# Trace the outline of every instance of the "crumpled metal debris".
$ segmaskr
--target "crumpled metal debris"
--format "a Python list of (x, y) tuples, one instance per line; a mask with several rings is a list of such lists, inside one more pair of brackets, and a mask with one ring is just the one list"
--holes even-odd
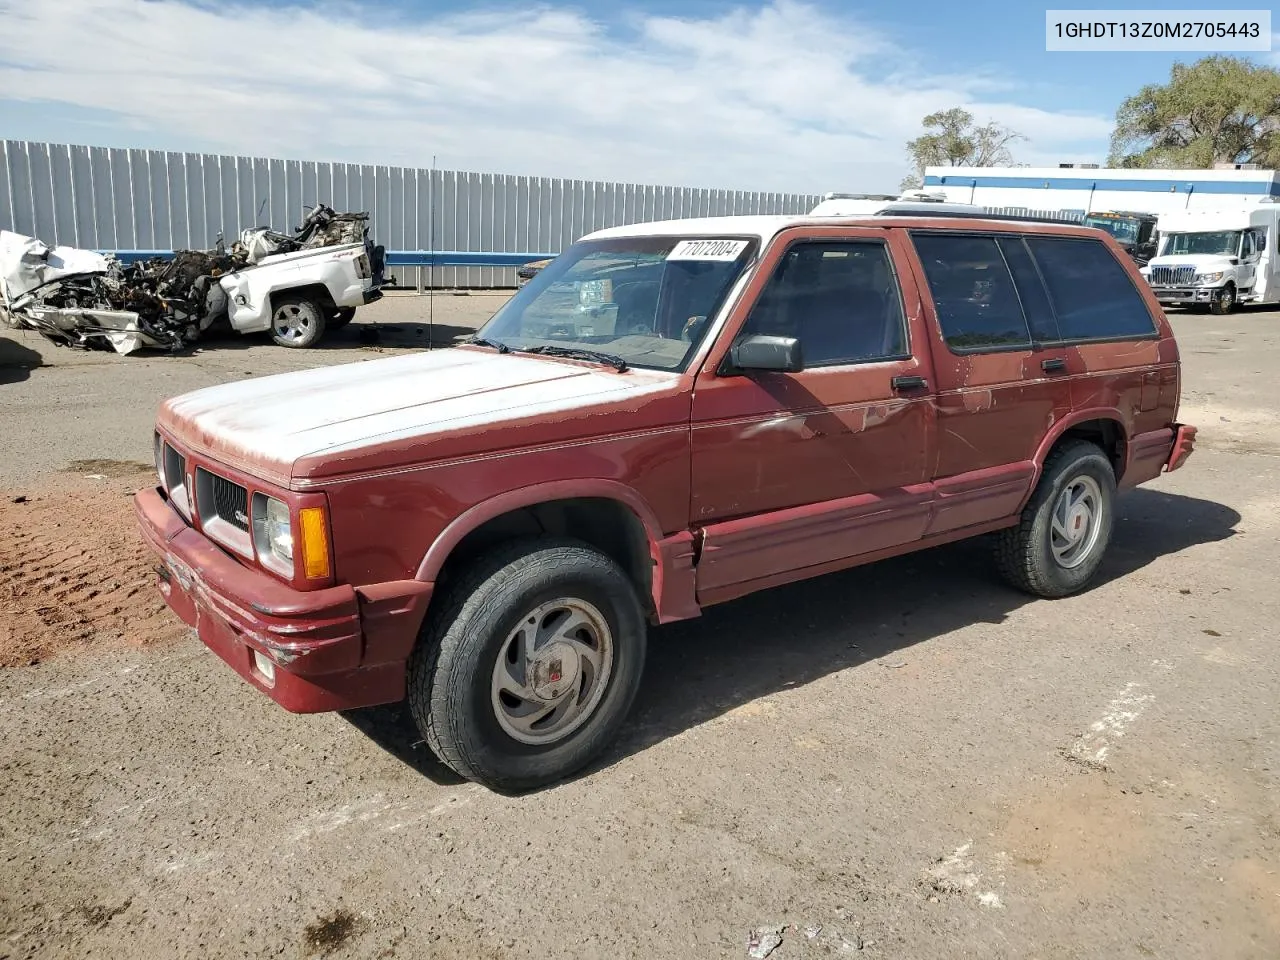
[(228, 274), (261, 266), (268, 257), (312, 248), (363, 242), (369, 249), (375, 288), (385, 280), (385, 249), (368, 243), (368, 213), (339, 213), (320, 203), (293, 234), (279, 234), (266, 227), (246, 229), (228, 250), (220, 237), (212, 250), (178, 250), (170, 257), (158, 257), (126, 265), (114, 257), (66, 246), (49, 247), (38, 239), (0, 230), (0, 314), (9, 326), (36, 330), (57, 344), (84, 348), (111, 349), (126, 355), (143, 347), (167, 348), (177, 353), (194, 342), (208, 329), (227, 317), (227, 294), (218, 280)]
[[(365, 242), (368, 229), (368, 213), (338, 213), (332, 208), (322, 203), (312, 210), (292, 235), (276, 233), (266, 226), (243, 230), (234, 249), (242, 251), (248, 263), (256, 264), (268, 256), (308, 249)], [(382, 247), (377, 247), (372, 265), (375, 283), (381, 280), (381, 274), (385, 267), (385, 254)]]
[(767, 957), (782, 944), (783, 940), (782, 934), (786, 927), (760, 927), (751, 931), (747, 940), (747, 956), (753, 960), (762, 960)]

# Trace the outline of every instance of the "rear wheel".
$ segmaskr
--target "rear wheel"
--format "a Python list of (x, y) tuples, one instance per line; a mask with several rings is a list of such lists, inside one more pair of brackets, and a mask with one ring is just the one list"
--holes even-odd
[(314, 346), (322, 338), (326, 328), (326, 311), (313, 298), (297, 295), (285, 295), (274, 300), (271, 331), (272, 339), (279, 345), (292, 348), (306, 348)]
[(538, 787), (570, 776), (600, 754), (616, 736), (635, 697), (643, 670), (646, 642), (646, 620), (629, 578), (611, 559), (588, 545), (568, 540), (534, 540), (510, 545), (484, 557), (450, 589), (438, 614), (431, 617), (409, 663), (409, 704), (419, 729), (436, 756), (458, 774), (498, 790), (515, 791)]
[(347, 325), (354, 317), (356, 311), (354, 307), (338, 307), (333, 310), (328, 323), (329, 329), (339, 329)]
[(1212, 294), (1209, 307), (1211, 313), (1218, 315), (1227, 315), (1234, 311), (1238, 303), (1235, 285), (1229, 282)]
[(1115, 477), (1111, 463), (1099, 447), (1087, 441), (1077, 440), (1064, 443), (1049, 456), (1034, 494), (1023, 511), (1019, 525), (997, 535), (996, 556), (1001, 574), (1015, 587), (1040, 597), (1055, 598), (1079, 591), (1093, 578), (1105, 555), (1113, 525)]

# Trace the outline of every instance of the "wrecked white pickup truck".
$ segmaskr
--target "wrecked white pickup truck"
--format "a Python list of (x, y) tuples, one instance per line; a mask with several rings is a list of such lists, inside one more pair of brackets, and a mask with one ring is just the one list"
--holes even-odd
[(113, 257), (65, 246), (51, 248), (32, 237), (0, 230), (0, 309), (10, 326), (37, 330), (55, 343), (129, 353), (146, 346), (180, 351), (217, 326), (243, 333), (269, 331), (277, 344), (289, 347), (311, 347), (326, 333), (351, 321), (356, 308), (380, 298), (385, 278), (385, 251), (368, 239), (367, 213), (337, 213), (321, 203), (291, 236), (262, 227), (245, 230), (229, 250), (221, 241), (210, 251), (185, 250), (127, 265)]

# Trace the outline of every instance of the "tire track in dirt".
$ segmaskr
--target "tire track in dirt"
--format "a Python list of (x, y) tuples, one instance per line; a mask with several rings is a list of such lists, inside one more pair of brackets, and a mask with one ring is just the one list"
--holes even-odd
[(0, 668), (31, 665), (61, 653), (118, 644), (149, 645), (181, 638), (186, 627), (168, 610), (153, 584), (153, 561), (140, 540), (129, 495), (151, 482), (151, 475), (130, 464), (123, 464), (109, 476), (55, 475), (27, 489), (6, 491), (0, 497), (0, 632)]

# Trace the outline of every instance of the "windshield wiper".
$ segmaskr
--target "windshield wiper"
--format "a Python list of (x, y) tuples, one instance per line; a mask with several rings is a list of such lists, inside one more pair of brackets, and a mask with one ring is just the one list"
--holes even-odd
[(509, 353), (511, 349), (508, 345), (499, 341), (493, 340), (487, 338), (473, 337), (465, 342), (472, 345), (493, 347), (501, 354)]
[(613, 367), (619, 372), (625, 372), (628, 368), (628, 364), (624, 359), (616, 355), (604, 352), (587, 349), (555, 345), (538, 345), (519, 349), (519, 352), (586, 360)]

